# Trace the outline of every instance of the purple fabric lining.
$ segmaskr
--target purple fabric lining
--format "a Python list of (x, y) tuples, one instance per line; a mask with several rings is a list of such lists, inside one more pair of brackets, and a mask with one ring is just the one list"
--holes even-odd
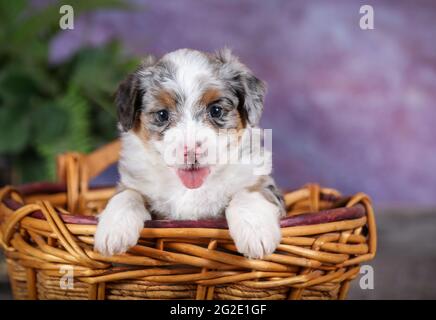
[[(280, 222), (280, 227), (289, 227), (298, 226), (319, 224), (345, 220), (356, 219), (362, 217), (366, 214), (365, 209), (362, 205), (358, 204), (350, 208), (343, 207), (311, 213), (310, 212), (294, 216), (282, 218)], [(156, 220), (146, 221), (144, 228), (205, 228), (228, 229), (226, 219), (222, 218), (220, 219), (194, 220)], [(54, 193), (65, 192), (65, 186), (61, 184), (47, 183), (42, 182), (24, 185), (17, 188), (23, 195), (27, 195), (41, 193), (52, 194)], [(68, 224), (93, 225), (97, 225), (97, 219), (93, 216), (82, 216), (59, 214), (62, 220)], [(10, 198), (5, 198), (3, 201), (6, 206), (13, 210), (17, 210), (23, 205)], [(38, 219), (46, 219), (41, 211), (36, 211), (30, 215)], [(323, 196), (328, 201), (338, 201), (339, 199), (333, 196)]]

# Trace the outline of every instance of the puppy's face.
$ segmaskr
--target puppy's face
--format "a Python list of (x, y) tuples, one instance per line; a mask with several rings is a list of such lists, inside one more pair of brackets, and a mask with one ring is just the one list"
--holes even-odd
[(120, 126), (123, 131), (132, 130), (144, 143), (148, 149), (152, 148), (159, 156), (161, 161), (174, 171), (186, 188), (199, 188), (213, 171), (226, 163), (219, 158), (223, 147), (236, 149), (238, 145), (232, 142), (238, 141), (244, 128), (256, 126), (262, 113), (265, 90), (264, 84), (254, 76), (248, 68), (238, 61), (227, 49), (212, 55), (193, 50), (183, 49), (165, 55), (158, 61), (148, 59), (120, 85), (116, 97), (116, 101)]

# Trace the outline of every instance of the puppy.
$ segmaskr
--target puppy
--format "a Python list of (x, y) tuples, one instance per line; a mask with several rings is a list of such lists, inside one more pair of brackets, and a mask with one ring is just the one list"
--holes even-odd
[[(110, 200), (100, 216), (95, 237), (95, 249), (106, 255), (121, 254), (136, 244), (145, 220), (151, 219), (152, 214), (164, 219), (192, 220), (219, 217), (225, 215), (231, 235), (239, 252), (250, 258), (261, 258), (274, 252), (281, 239), (279, 220), (284, 213), (283, 199), (271, 176), (271, 154), (268, 150), (257, 151), (247, 142), (254, 136), (263, 108), (265, 85), (227, 49), (211, 54), (188, 49), (181, 49), (164, 55), (159, 61), (149, 57), (119, 86), (115, 99), (119, 121), (121, 148), (119, 164), (120, 181), (117, 192)], [(210, 154), (221, 156), (226, 151), (231, 155), (255, 155), (263, 161), (210, 161)]]

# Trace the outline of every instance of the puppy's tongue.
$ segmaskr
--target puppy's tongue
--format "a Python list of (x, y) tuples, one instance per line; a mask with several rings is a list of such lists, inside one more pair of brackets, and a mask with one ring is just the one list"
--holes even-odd
[(186, 188), (193, 189), (198, 188), (202, 185), (209, 174), (210, 173), (210, 169), (206, 167), (200, 167), (202, 168), (188, 169), (177, 169), (177, 174)]

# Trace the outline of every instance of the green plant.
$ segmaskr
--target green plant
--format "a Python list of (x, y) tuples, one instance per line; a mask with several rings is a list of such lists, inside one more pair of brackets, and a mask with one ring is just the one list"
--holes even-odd
[[(50, 65), (48, 59), (50, 39), (59, 31), (59, 8), (62, 3), (30, 11), (28, 1), (22, 0), (0, 1), (0, 154), (11, 164), (9, 182), (14, 183), (42, 180), (52, 180), (55, 175), (55, 154), (69, 150), (86, 152), (116, 137), (115, 114), (112, 97), (117, 85), (126, 73), (137, 64), (136, 59), (124, 56), (119, 44), (113, 42), (98, 48), (83, 48), (67, 61), (56, 65)], [(75, 16), (84, 11), (112, 7), (124, 7), (120, 1), (86, 1), (76, 0), (73, 4)]]

